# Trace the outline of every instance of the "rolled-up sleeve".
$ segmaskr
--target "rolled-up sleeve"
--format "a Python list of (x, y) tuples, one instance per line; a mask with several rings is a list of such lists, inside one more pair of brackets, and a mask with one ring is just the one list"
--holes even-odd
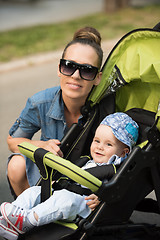
[(31, 98), (30, 97), (27, 101), (26, 105), (22, 112), (21, 112), (20, 116), (15, 122), (9, 131), (10, 136), (15, 137), (22, 137), (31, 139), (34, 134), (41, 128), (40, 123), (40, 119), (39, 112), (37, 106), (33, 103)]

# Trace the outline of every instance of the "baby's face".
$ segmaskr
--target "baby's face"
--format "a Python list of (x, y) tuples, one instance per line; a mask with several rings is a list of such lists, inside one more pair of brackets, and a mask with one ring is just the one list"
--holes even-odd
[(126, 153), (125, 150), (126, 150), (126, 146), (115, 137), (112, 131), (111, 127), (104, 125), (100, 125), (97, 129), (92, 143), (91, 146), (91, 155), (94, 161), (98, 163), (107, 163), (111, 156), (115, 154), (120, 157), (124, 157)]

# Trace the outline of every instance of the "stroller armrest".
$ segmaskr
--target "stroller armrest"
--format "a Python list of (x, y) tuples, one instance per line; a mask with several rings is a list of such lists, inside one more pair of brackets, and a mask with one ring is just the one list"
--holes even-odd
[[(46, 166), (48, 166), (67, 176), (76, 182), (88, 188), (93, 192), (95, 192), (99, 189), (102, 184), (102, 181), (92, 175), (88, 172), (84, 170), (72, 163), (68, 160), (62, 158), (53, 154), (53, 153), (45, 151), (39, 151), (40, 158), (43, 158), (43, 163), (46, 170), (47, 170)], [(23, 142), (23, 143), (19, 145), (19, 148), (20, 152), (29, 158), (34, 162), (36, 162), (35, 157), (35, 152), (37, 157), (38, 156), (38, 152), (37, 152), (40, 148), (37, 147), (27, 142)]]

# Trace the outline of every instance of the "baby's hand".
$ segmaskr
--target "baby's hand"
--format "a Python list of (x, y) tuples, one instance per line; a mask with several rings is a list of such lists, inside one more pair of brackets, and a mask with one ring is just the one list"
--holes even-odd
[(96, 194), (92, 194), (90, 195), (86, 197), (85, 196), (85, 200), (89, 200), (87, 203), (88, 207), (89, 206), (92, 211), (99, 205), (100, 201), (98, 200), (98, 196), (94, 195)]

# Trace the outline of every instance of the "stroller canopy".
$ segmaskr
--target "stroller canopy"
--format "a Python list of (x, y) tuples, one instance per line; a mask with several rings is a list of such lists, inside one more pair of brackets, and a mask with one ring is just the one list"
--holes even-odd
[(120, 39), (111, 52), (108, 57), (102, 69), (103, 73), (101, 83), (95, 87), (91, 94), (89, 99), (93, 105), (100, 101), (104, 95), (111, 93), (116, 91), (116, 111), (126, 111), (131, 108), (137, 107), (147, 109), (147, 110), (157, 112), (158, 105), (160, 97), (160, 50), (159, 46), (160, 38), (160, 32), (153, 29), (137, 29), (130, 32)]

